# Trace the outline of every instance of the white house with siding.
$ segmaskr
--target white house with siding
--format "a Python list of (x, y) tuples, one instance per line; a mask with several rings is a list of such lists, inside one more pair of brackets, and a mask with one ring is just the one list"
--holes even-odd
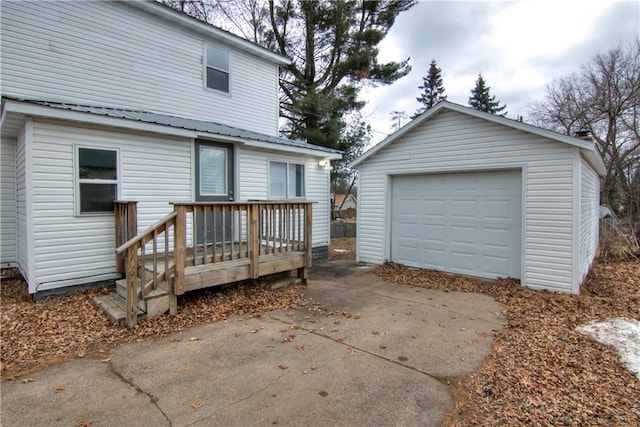
[(442, 102), (378, 144), (351, 163), (359, 172), (357, 250), (357, 261), (378, 264), (390, 261), (407, 265), (487, 278), (510, 277), (519, 279), (524, 287), (577, 293), (595, 257), (598, 245), (599, 195), (600, 179), (605, 173), (604, 164), (592, 141), (566, 136), (517, 121), (481, 112), (449, 102)]
[(29, 284), (29, 293), (36, 294), (120, 277), (115, 268), (113, 200), (138, 201), (138, 230), (144, 230), (174, 209), (169, 202), (275, 200), (313, 201), (313, 256), (322, 257), (328, 249), (330, 214), (328, 161), (339, 158), (340, 152), (278, 137), (279, 102), (278, 89), (279, 67), (290, 60), (156, 2), (139, 1), (115, 2), (25, 2), (2, 2), (0, 50), (2, 93), (0, 163), (1, 173), (0, 264), (18, 267)]

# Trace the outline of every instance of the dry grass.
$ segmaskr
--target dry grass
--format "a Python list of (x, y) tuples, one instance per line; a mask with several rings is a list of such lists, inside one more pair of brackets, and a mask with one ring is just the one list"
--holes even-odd
[(329, 260), (338, 260), (355, 259), (356, 253), (356, 238), (332, 238), (330, 243), (329, 250)]
[(488, 281), (389, 264), (377, 268), (376, 273), (388, 281), (436, 289), (488, 293), (504, 304), (508, 322), (504, 330), (496, 334), (490, 355), (477, 371), (455, 381), (452, 390), (454, 410), (449, 413), (444, 424), (448, 426), (543, 425), (640, 425), (640, 381), (620, 364), (614, 350), (574, 331), (576, 326), (615, 317), (627, 317), (640, 319), (640, 262), (599, 263), (594, 268), (578, 296), (524, 289), (514, 280)]

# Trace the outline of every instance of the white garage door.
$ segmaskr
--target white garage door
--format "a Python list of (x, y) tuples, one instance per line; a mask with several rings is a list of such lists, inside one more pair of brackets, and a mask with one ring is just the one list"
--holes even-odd
[(508, 277), (520, 278), (521, 252), (521, 171), (504, 171), (400, 176), (392, 178), (392, 204), (391, 257), (392, 261), (415, 267), (427, 268), (487, 278)]

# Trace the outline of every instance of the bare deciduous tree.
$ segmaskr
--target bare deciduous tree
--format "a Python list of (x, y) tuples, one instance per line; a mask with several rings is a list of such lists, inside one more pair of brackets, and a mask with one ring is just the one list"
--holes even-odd
[(602, 186), (602, 202), (610, 205), (620, 214), (629, 215), (637, 221), (640, 212), (640, 39), (635, 44), (625, 47), (618, 47), (603, 54), (599, 54), (589, 63), (581, 67), (579, 72), (555, 81), (548, 86), (545, 100), (532, 106), (530, 114), (535, 124), (553, 130), (570, 135), (583, 131), (589, 131), (605, 162), (607, 173)]

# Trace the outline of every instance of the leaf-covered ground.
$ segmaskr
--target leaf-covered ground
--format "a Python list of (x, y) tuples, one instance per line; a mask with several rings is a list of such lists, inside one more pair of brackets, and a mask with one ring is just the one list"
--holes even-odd
[(640, 425), (640, 381), (621, 365), (614, 349), (603, 345), (575, 331), (575, 326), (616, 317), (640, 319), (640, 262), (596, 264), (578, 296), (524, 289), (514, 280), (487, 281), (391, 264), (378, 267), (375, 273), (389, 281), (415, 286), (453, 291), (480, 292), (491, 295), (504, 305), (508, 322), (504, 330), (497, 333), (490, 355), (479, 369), (468, 376), (456, 379), (453, 386), (454, 408), (443, 423), (448, 426), (543, 425)]
[[(92, 298), (98, 294), (112, 292), (106, 289), (81, 292), (62, 297), (52, 297), (40, 302), (33, 302), (27, 294), (26, 285), (19, 277), (2, 279), (1, 289), (0, 320), (1, 340), (1, 379), (9, 379), (48, 365), (73, 358), (94, 355), (98, 357), (114, 346), (133, 341), (141, 341), (167, 335), (201, 323), (223, 320), (234, 314), (258, 316), (269, 310), (284, 309), (307, 305), (302, 296), (303, 286), (291, 286), (272, 290), (267, 284), (250, 285), (218, 291), (205, 291), (190, 293), (180, 298), (178, 314), (174, 316), (161, 316), (141, 320), (135, 329), (114, 326), (102, 312), (93, 303)], [(12, 275), (10, 271), (4, 270), (3, 275)]]
[[(452, 380), (454, 407), (443, 423), (448, 426), (544, 425), (640, 425), (640, 381), (621, 365), (614, 350), (576, 332), (575, 327), (595, 320), (599, 321), (616, 317), (640, 318), (640, 262), (597, 263), (578, 296), (528, 290), (509, 280), (494, 282), (389, 264), (375, 269), (377, 274), (389, 281), (416, 286), (453, 291), (482, 292), (493, 296), (504, 305), (508, 321), (503, 331), (497, 333), (491, 353), (481, 367), (470, 375)], [(289, 287), (272, 290), (266, 285), (242, 287), (215, 292), (210, 291), (189, 294), (179, 299), (179, 315), (142, 320), (136, 330), (114, 327), (92, 302), (92, 297), (105, 290), (84, 292), (34, 303), (27, 295), (24, 281), (15, 278), (2, 280), (0, 311), (2, 379), (8, 379), (68, 358), (98, 356), (119, 344), (164, 336), (199, 323), (222, 320), (234, 314), (257, 316), (270, 309), (284, 309), (307, 304), (301, 296), (303, 287)], [(330, 246), (331, 259), (355, 258), (355, 239), (335, 239)], [(348, 252), (333, 252), (337, 248)]]

